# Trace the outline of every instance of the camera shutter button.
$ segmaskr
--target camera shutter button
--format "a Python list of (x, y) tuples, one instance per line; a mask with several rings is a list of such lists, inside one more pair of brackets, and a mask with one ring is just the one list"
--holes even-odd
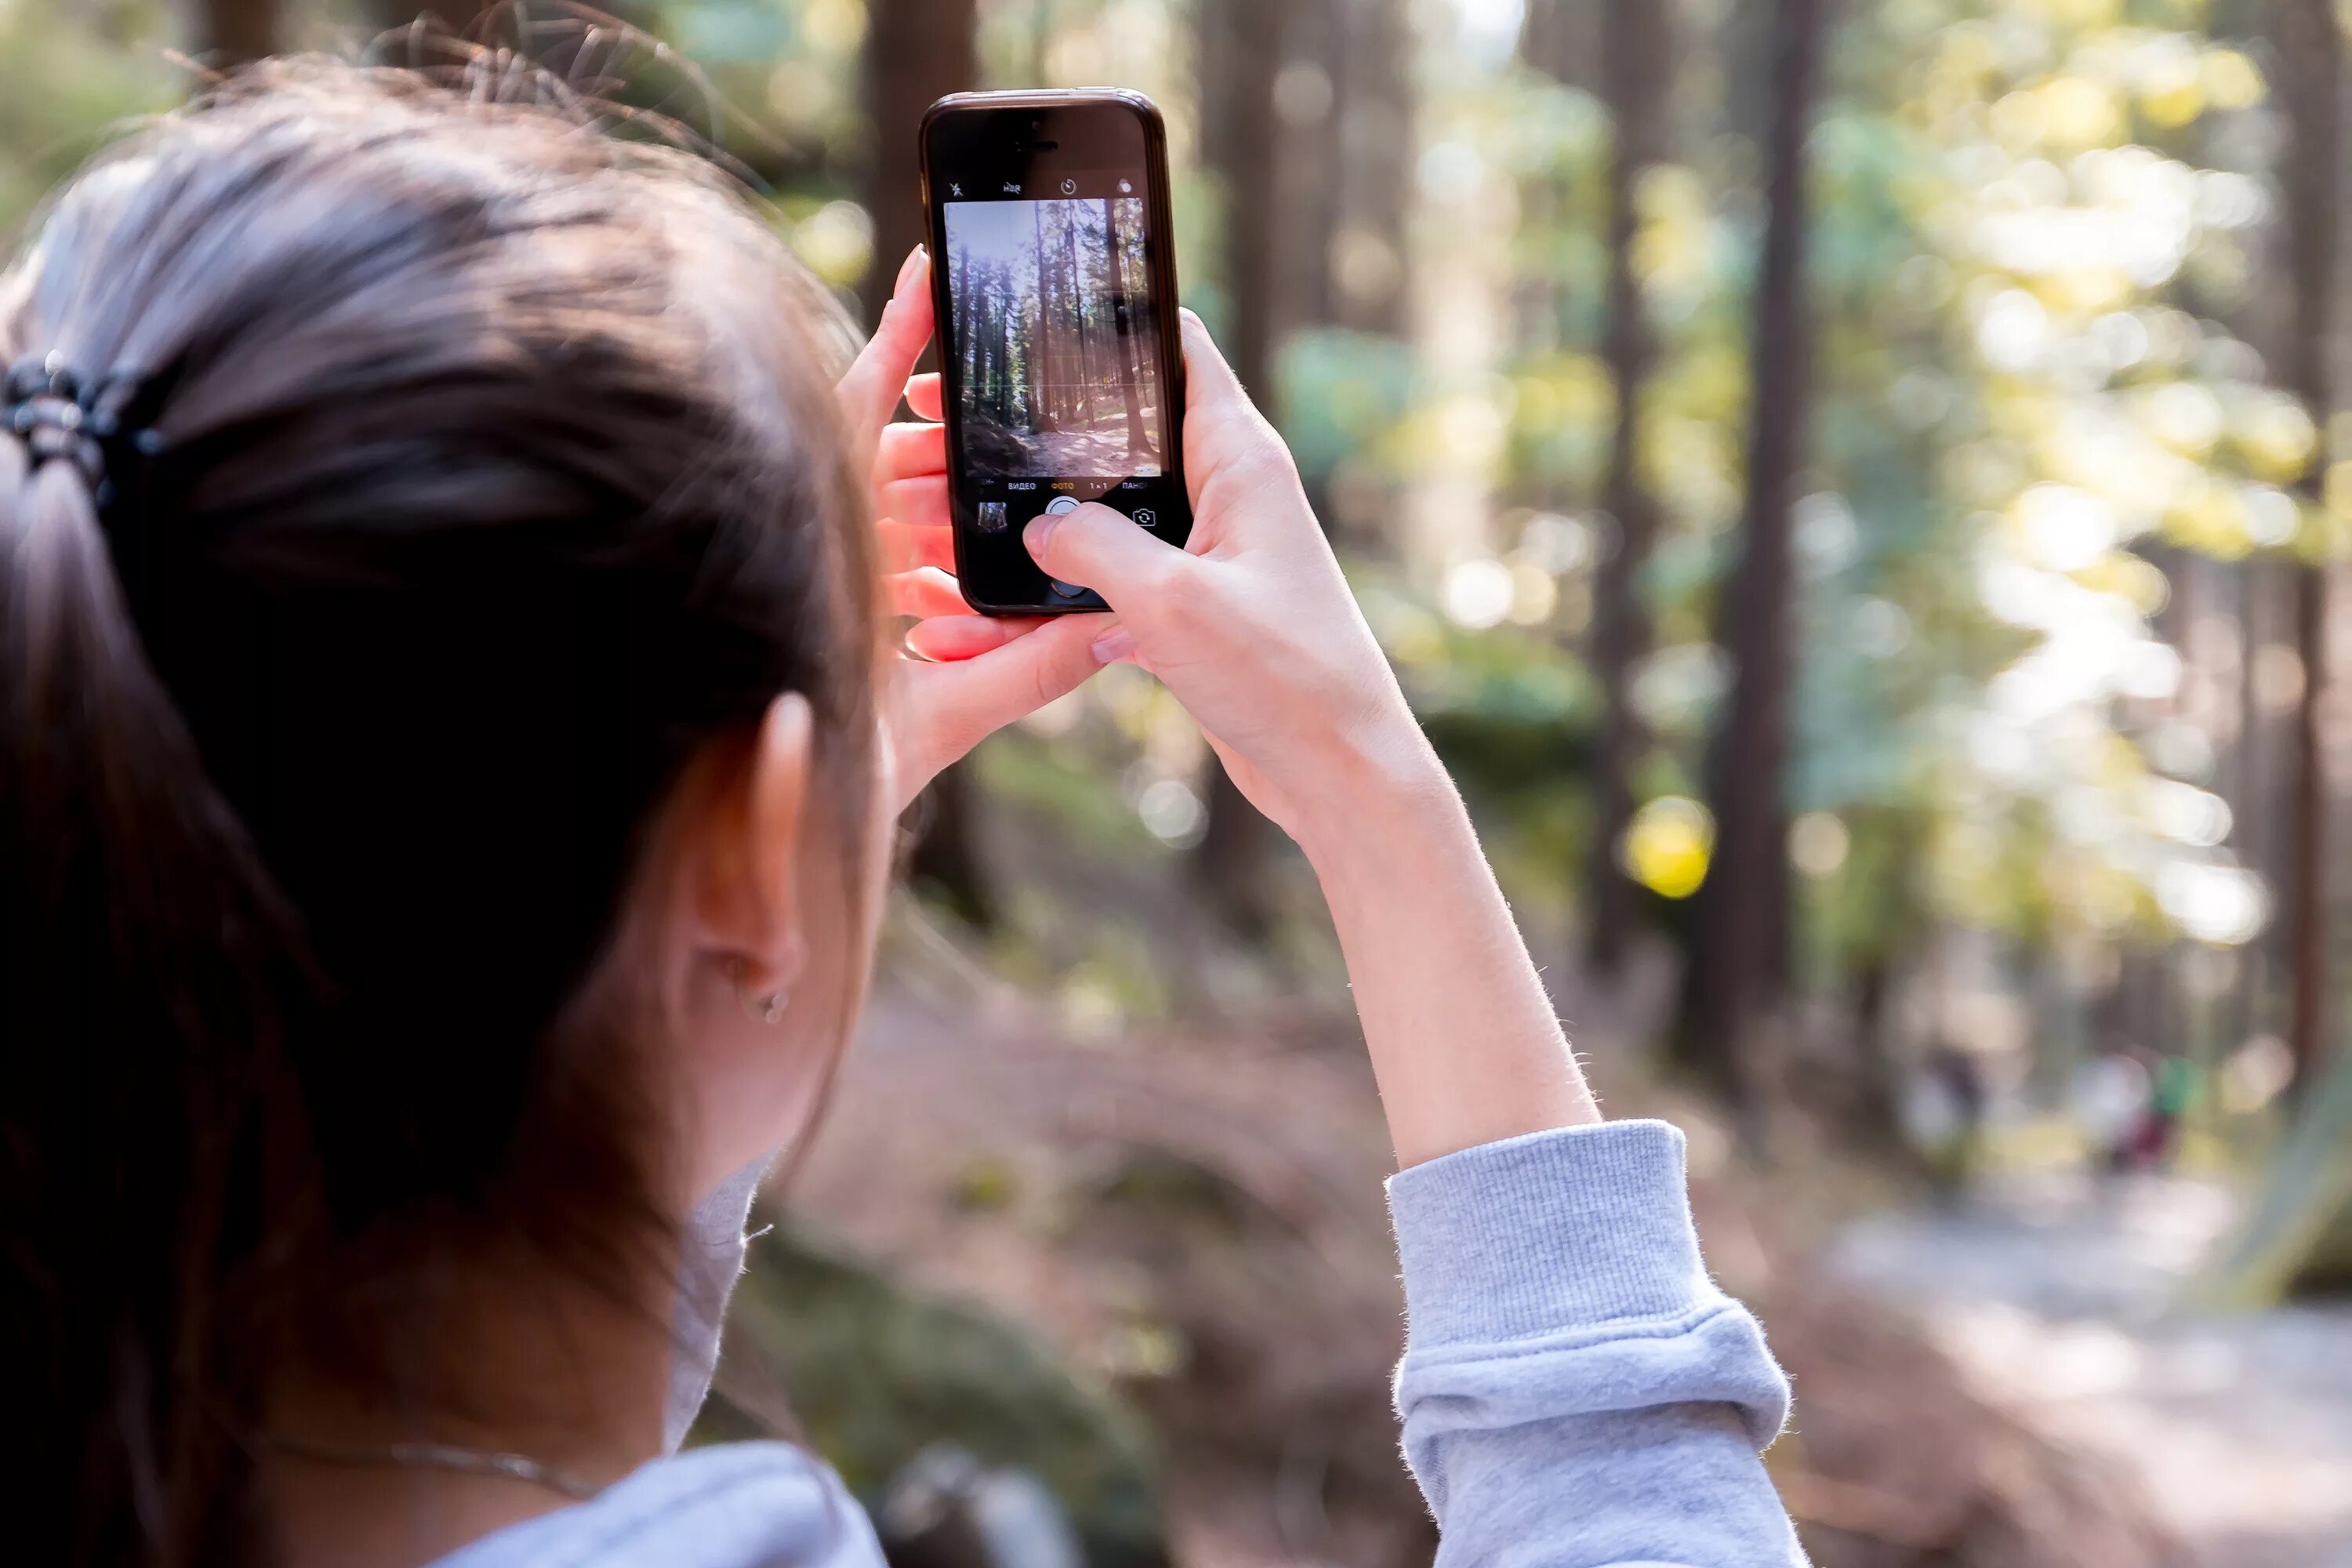
[[(1076, 599), (1088, 594), (1089, 590), (1085, 587), (1049, 577), (1048, 581), (1055, 595), (1061, 599)], [(1049, 502), (1045, 510), (1047, 515), (1063, 515), (1075, 511), (1081, 503), (1070, 496), (1061, 496)]]

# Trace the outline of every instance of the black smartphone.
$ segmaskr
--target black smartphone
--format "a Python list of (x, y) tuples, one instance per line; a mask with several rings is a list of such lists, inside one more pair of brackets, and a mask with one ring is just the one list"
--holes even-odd
[(1180, 547), (1192, 524), (1181, 459), (1183, 389), (1164, 123), (1156, 106), (1142, 94), (1113, 89), (956, 94), (938, 100), (921, 121), (920, 153), (934, 285), (957, 571), (966, 602), (984, 615), (1038, 616), (1106, 608), (1092, 590), (1049, 579), (1023, 547), (1023, 529), (1038, 514), (1098, 500)]

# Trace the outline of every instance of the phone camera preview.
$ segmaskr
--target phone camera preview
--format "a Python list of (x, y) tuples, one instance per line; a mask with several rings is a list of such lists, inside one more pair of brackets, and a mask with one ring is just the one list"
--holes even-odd
[[(941, 214), (950, 332), (961, 358), (955, 381), (959, 458), (973, 479), (1040, 481), (1084, 479), (1095, 483), (1159, 476), (1166, 470), (1170, 417), (1150, 267), (1146, 204), (1133, 195), (1055, 195), (1041, 199), (949, 202)], [(1056, 175), (1045, 188), (1076, 192), (1084, 183)], [(1019, 194), (1019, 181), (1003, 181), (1007, 196)]]

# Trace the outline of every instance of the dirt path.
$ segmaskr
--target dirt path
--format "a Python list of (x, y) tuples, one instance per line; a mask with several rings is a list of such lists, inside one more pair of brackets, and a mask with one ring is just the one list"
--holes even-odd
[(1848, 1279), (1918, 1313), (1931, 1334), (1995, 1397), (2061, 1440), (2119, 1458), (2135, 1469), (2200, 1568), (2352, 1568), (2352, 1307), (2297, 1308), (2225, 1318), (2184, 1318), (2169, 1309), (2179, 1286), (2230, 1218), (2231, 1198), (2214, 1185), (2151, 1178), (2105, 1188), (2080, 1177), (2003, 1183), (1946, 1212), (1889, 1215), (1851, 1227), (1832, 1251), (1833, 1266)]

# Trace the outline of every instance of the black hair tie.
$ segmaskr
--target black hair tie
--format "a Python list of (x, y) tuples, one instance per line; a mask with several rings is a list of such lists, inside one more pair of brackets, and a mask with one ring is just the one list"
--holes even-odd
[(27, 355), (12, 364), (0, 389), (0, 426), (15, 434), (26, 446), (32, 468), (54, 458), (69, 461), (81, 470), (101, 511), (111, 503), (129, 468), (160, 452), (162, 442), (154, 430), (125, 431), (122, 411), (139, 397), (142, 378), (131, 372), (117, 371), (97, 380), (85, 380), (55, 351), (44, 355)]

